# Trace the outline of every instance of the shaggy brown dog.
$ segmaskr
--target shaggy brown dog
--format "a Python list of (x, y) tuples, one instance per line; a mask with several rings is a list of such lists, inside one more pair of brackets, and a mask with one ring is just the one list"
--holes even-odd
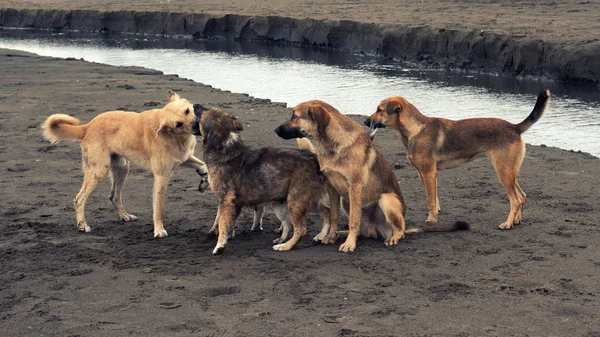
[[(283, 139), (306, 137), (310, 138), (315, 148), (321, 169), (337, 193), (330, 196), (331, 216), (329, 234), (322, 238), (322, 243), (334, 243), (336, 235), (339, 217), (340, 195), (344, 207), (349, 215), (349, 233), (344, 244), (338, 249), (343, 252), (355, 251), (357, 238), (363, 228), (367, 237), (383, 237), (386, 245), (394, 245), (404, 236), (405, 228), (404, 216), (406, 209), (400, 188), (390, 165), (369, 138), (362, 126), (323, 101), (313, 100), (298, 104), (294, 109), (291, 118), (274, 130)], [(458, 226), (444, 226), (417, 229), (414, 231), (429, 230), (442, 231), (466, 228), (465, 224), (459, 222)]]
[(550, 92), (546, 90), (539, 94), (534, 109), (526, 119), (518, 124), (513, 124), (501, 119), (493, 118), (474, 118), (455, 121), (442, 118), (428, 117), (423, 115), (409, 102), (401, 96), (387, 98), (378, 105), (377, 111), (364, 121), (373, 130), (372, 136), (377, 128), (389, 126), (400, 133), (402, 142), (407, 150), (408, 158), (417, 170), (425, 186), (428, 208), (428, 222), (436, 222), (440, 208), (437, 193), (437, 171), (456, 167), (471, 160), (476, 154), (485, 153), (490, 157), (495, 168), (499, 179), (507, 193), (510, 201), (510, 212), (507, 220), (499, 225), (500, 229), (511, 229), (514, 224), (519, 224), (522, 220), (522, 210), (527, 196), (518, 184), (517, 179), (525, 152), (525, 143), (520, 136), (543, 116), (549, 100)]
[(174, 92), (168, 91), (169, 102), (164, 108), (145, 111), (139, 113), (122, 111), (111, 111), (100, 114), (86, 124), (79, 126), (79, 120), (66, 114), (53, 114), (42, 125), (44, 137), (52, 143), (62, 140), (81, 140), (84, 179), (82, 187), (74, 201), (78, 230), (90, 233), (90, 228), (86, 221), (84, 212), (86, 201), (102, 180), (109, 174), (112, 182), (110, 198), (120, 217), (123, 221), (136, 221), (137, 217), (125, 211), (122, 202), (122, 188), (128, 174), (131, 162), (151, 171), (154, 175), (153, 215), (154, 225), (154, 237), (167, 237), (163, 224), (163, 207), (168, 181), (175, 167), (180, 165), (196, 169), (201, 176), (205, 176), (207, 172), (206, 164), (193, 156), (196, 139), (191, 133), (191, 125), (195, 118), (192, 104)]
[(320, 172), (316, 156), (309, 151), (297, 149), (270, 148), (252, 149), (244, 145), (240, 135), (243, 128), (238, 120), (217, 108), (207, 109), (200, 105), (194, 105), (197, 120), (193, 127), (194, 133), (201, 136), (204, 155), (209, 171), (211, 192), (220, 200), (217, 214), (218, 232), (218, 241), (213, 251), (214, 255), (222, 253), (226, 245), (229, 232), (243, 207), (252, 207), (271, 202), (286, 203), (288, 212), (294, 231), (292, 238), (286, 242), (273, 246), (274, 250), (283, 251), (290, 250), (306, 233), (306, 212), (313, 210), (320, 210), (325, 221), (329, 217), (319, 201), (327, 189), (326, 179)]

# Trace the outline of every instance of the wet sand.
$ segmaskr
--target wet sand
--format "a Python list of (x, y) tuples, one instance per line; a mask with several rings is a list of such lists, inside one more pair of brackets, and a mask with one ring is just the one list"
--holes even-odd
[[(381, 241), (361, 240), (354, 255), (339, 254), (337, 245), (313, 245), (311, 239), (321, 227), (316, 216), (309, 218), (309, 235), (291, 252), (275, 252), (270, 249), (277, 221), (273, 215), (266, 216), (264, 233), (249, 232), (253, 214), (247, 209), (238, 220), (238, 234), (221, 257), (209, 254), (216, 241), (206, 235), (217, 211), (214, 196), (197, 192), (198, 177), (192, 169), (178, 168), (167, 191), (165, 225), (170, 237), (152, 239), (151, 174), (134, 168), (125, 186), (124, 203), (128, 211), (139, 216), (138, 222), (121, 223), (108, 200), (109, 182), (104, 183), (88, 201), (87, 216), (92, 232), (84, 235), (76, 230), (72, 201), (81, 186), (80, 150), (77, 143), (50, 144), (41, 138), (39, 124), (51, 113), (69, 113), (86, 122), (105, 110), (120, 109), (139, 111), (164, 104), (168, 88), (195, 102), (222, 108), (238, 116), (244, 124), (243, 139), (251, 146), (294, 146), (294, 142), (280, 140), (272, 130), (290, 115), (283, 104), (222, 91), (175, 76), (140, 68), (120, 68), (74, 60), (61, 60), (1, 49), (0, 54), (0, 199), (0, 331), (9, 336), (400, 336), (599, 336), (600, 255), (598, 221), (600, 198), (600, 160), (589, 155), (552, 148), (528, 146), (519, 181), (528, 197), (524, 212), (525, 222), (508, 232), (496, 229), (509, 212), (508, 200), (488, 160), (482, 159), (440, 174), (439, 189), (443, 220), (467, 220), (473, 227), (469, 232), (410, 234), (395, 247), (385, 248)], [(408, 223), (426, 219), (425, 192), (416, 172), (408, 162), (399, 138), (390, 129), (379, 132), (376, 142), (394, 168), (408, 206)]]

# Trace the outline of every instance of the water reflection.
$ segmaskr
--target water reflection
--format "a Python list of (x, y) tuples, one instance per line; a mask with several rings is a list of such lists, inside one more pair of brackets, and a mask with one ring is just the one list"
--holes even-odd
[(243, 92), (258, 97), (284, 102), (292, 106), (302, 101), (319, 98), (327, 101), (345, 113), (370, 114), (380, 100), (391, 95), (402, 95), (415, 104), (424, 114), (455, 119), (471, 117), (500, 117), (516, 123), (524, 119), (533, 107), (537, 93), (547, 88), (553, 92), (550, 108), (545, 116), (523, 136), (527, 142), (583, 151), (600, 156), (600, 95), (597, 87), (578, 85), (563, 85), (548, 81), (518, 80), (510, 77), (421, 69), (389, 60), (317, 48), (303, 48), (273, 44), (226, 41), (208, 41), (128, 35), (110, 35), (58, 34), (5, 31), (0, 31), (0, 48), (20, 49), (48, 56), (84, 58), (89, 61), (118, 65), (133, 65), (156, 69), (234, 92)]

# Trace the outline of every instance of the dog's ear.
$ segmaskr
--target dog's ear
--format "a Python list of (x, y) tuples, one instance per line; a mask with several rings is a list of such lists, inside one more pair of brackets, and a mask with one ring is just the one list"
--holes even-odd
[(158, 139), (160, 135), (160, 133), (165, 127), (166, 129), (166, 122), (165, 120), (161, 120), (161, 121), (158, 125), (155, 131), (156, 140), (157, 139)]
[(201, 124), (203, 137), (202, 142), (208, 151), (213, 151), (218, 150), (221, 146), (221, 138), (214, 129), (214, 124), (213, 120), (209, 118), (208, 120)]
[(168, 94), (168, 103), (170, 103), (180, 99), (180, 96), (178, 94), (171, 90), (169, 90), (167, 94)]
[(238, 117), (231, 115), (233, 116), (230, 116), (234, 123), (234, 127), (235, 127), (237, 131), (242, 131), (244, 130), (243, 125), (237, 118)]
[(323, 134), (331, 119), (331, 117), (329, 113), (323, 106), (319, 105), (314, 105), (309, 107), (307, 112), (309, 119), (313, 120), (317, 125), (319, 133)]

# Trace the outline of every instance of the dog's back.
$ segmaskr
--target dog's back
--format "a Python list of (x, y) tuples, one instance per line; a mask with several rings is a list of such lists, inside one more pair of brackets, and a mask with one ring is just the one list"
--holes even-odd
[(231, 181), (236, 187), (236, 203), (242, 206), (252, 206), (271, 201), (285, 201), (290, 193), (295, 194), (314, 194), (320, 197), (321, 193), (315, 193), (322, 189), (326, 178), (320, 173), (319, 166), (316, 156), (309, 151), (297, 149), (271, 148), (267, 147), (259, 149), (249, 149), (244, 155), (239, 169), (235, 168), (237, 172), (232, 172)]

